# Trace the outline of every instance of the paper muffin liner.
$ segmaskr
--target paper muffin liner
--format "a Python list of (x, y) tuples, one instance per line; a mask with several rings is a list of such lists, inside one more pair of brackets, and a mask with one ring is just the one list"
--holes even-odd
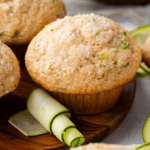
[(27, 50), (28, 44), (24, 44), (26, 45), (8, 45), (15, 54), (20, 63), (23, 64), (25, 63), (25, 54)]
[(117, 102), (118, 101), (120, 96), (123, 89), (123, 86), (121, 86), (108, 91), (106, 91), (99, 93), (95, 94), (87, 95), (68, 94), (56, 92), (50, 92), (51, 95), (63, 105), (67, 107), (72, 113), (72, 114), (79, 115), (85, 115), (96, 114), (104, 112), (108, 110), (114, 106)]

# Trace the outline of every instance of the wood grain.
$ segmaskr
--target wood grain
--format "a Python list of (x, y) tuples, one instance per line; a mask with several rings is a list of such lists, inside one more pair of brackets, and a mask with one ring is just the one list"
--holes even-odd
[[(64, 150), (62, 149), (67, 149), (67, 147), (54, 137), (50, 134), (46, 134), (41, 136), (33, 137), (27, 137), (25, 136), (12, 126), (7, 121), (10, 116), (17, 112), (22, 110), (26, 108), (26, 100), (30, 92), (37, 87), (40, 87), (36, 84), (35, 84), (29, 76), (25, 68), (26, 67), (22, 67), (21, 80), (16, 90), (13, 92), (5, 96), (0, 99), (0, 150), (44, 150), (53, 149), (51, 150), (59, 149)], [(86, 140), (85, 144), (91, 142), (99, 142), (110, 134), (117, 128), (124, 118), (128, 112), (133, 102), (135, 91), (136, 84), (135, 83), (135, 79), (132, 80), (132, 81), (125, 85), (123, 91), (119, 100), (117, 104), (110, 110), (104, 113), (99, 114), (95, 115), (81, 116), (74, 116), (73, 115), (72, 120), (77, 126), (77, 127), (86, 138)]]

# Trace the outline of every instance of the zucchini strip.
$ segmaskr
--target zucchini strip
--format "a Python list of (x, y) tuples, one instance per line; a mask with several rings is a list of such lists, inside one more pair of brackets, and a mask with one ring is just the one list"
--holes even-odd
[(122, 145), (128, 148), (131, 148), (137, 150), (149, 150), (150, 148), (150, 143), (146, 143), (142, 144), (138, 144), (126, 145)]
[(150, 143), (146, 143), (144, 144), (143, 144), (135, 149), (139, 150), (150, 150)]
[(27, 109), (16, 114), (9, 118), (9, 123), (10, 123), (25, 135), (28, 136), (35, 136), (44, 134), (49, 132), (59, 139), (62, 142), (68, 146), (73, 147), (83, 144), (85, 142), (85, 138), (76, 128), (75, 124), (70, 120), (71, 114), (67, 108), (66, 108), (48, 94), (43, 90), (38, 88), (38, 89), (33, 90), (30, 94), (27, 100), (27, 105), (28, 111)]
[(143, 141), (146, 143), (150, 143), (150, 115), (147, 116), (149, 117), (147, 117), (143, 126), (142, 133)]
[(146, 73), (141, 67), (137, 70), (136, 77), (143, 77), (147, 74)]
[(35, 136), (42, 135), (50, 132), (46, 130), (35, 118), (31, 115), (27, 109), (24, 110), (19, 112), (15, 114), (9, 118), (8, 122), (22, 133), (26, 136)]
[(143, 61), (140, 65), (141, 68), (149, 74), (150, 74), (150, 68), (148, 68), (146, 64), (145, 64)]
[[(72, 147), (78, 146), (83, 144), (85, 141), (85, 137), (75, 128), (68, 128), (66, 132), (64, 132), (64, 143), (69, 146)], [(84, 140), (83, 141), (79, 139), (83, 138)]]
[(34, 90), (33, 90), (30, 94), (27, 101), (27, 107), (29, 111), (50, 133), (54, 133), (53, 132), (51, 128), (53, 122), (56, 117), (64, 113), (69, 113), (70, 115), (66, 115), (70, 117), (71, 117), (71, 113), (70, 113), (68, 109), (62, 105), (48, 94), (43, 90), (38, 88)]
[(54, 119), (52, 126), (52, 130), (54, 135), (62, 142), (66, 144), (64, 141), (65, 141), (63, 135), (66, 131), (68, 128), (75, 128), (76, 126), (63, 114), (62, 114), (58, 116)]

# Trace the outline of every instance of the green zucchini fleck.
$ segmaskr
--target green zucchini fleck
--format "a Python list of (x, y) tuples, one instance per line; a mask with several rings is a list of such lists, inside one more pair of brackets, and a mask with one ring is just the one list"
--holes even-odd
[(9, 12), (12, 12), (12, 8), (14, 7), (10, 6), (10, 8)]
[(14, 36), (14, 34), (10, 32), (6, 31), (4, 31), (3, 34), (5, 36)]
[[(118, 47), (113, 48), (113, 50), (101, 53), (99, 60), (105, 59), (107, 57), (113, 54), (114, 53), (115, 53), (119, 50), (124, 50), (128, 48), (129, 47), (129, 43), (126, 42), (126, 38), (127, 34), (126, 32), (122, 32), (122, 36), (121, 45), (117, 46)], [(112, 41), (116, 41), (117, 39), (115, 36), (112, 40)]]
[(101, 54), (99, 59), (101, 60), (105, 58), (106, 57), (106, 53), (103, 53)]
[(119, 48), (123, 50), (126, 49), (129, 45), (130, 44), (126, 42), (126, 38), (127, 34), (126, 32), (122, 32), (122, 37), (121, 44), (121, 48)]
[(128, 48), (129, 44), (128, 43), (122, 47), (123, 50)]
[(66, 90), (66, 88), (60, 88), (60, 90)]
[(104, 78), (105, 74), (106, 73), (102, 74), (102, 78)]
[(93, 17), (93, 21), (96, 23), (95, 17), (94, 19)]
[(103, 30), (100, 30), (96, 32), (96, 36), (97, 35)]
[(57, 14), (58, 19), (61, 15), (59, 14)]
[(113, 68), (112, 67), (108, 70), (111, 71)]
[(130, 64), (128, 63), (124, 64), (121, 64), (122, 67), (126, 67)]
[(118, 40), (115, 36), (112, 40), (113, 43), (114, 41), (116, 45), (117, 44), (117, 40)]
[(3, 36), (3, 32), (2, 33), (1, 31), (0, 36)]
[(121, 34), (124, 34), (122, 35), (126, 37), (127, 33), (125, 31)]
[(18, 31), (15, 33), (19, 36), (21, 36), (21, 32), (19, 31)]
[(53, 4), (55, 2), (59, 2), (59, 0), (52, 0)]
[(117, 52), (117, 49), (115, 47), (113, 50), (105, 52), (103, 52), (100, 56), (99, 60), (101, 60), (111, 55), (112, 54)]
[(105, 65), (103, 62), (102, 67), (106, 67), (106, 63)]

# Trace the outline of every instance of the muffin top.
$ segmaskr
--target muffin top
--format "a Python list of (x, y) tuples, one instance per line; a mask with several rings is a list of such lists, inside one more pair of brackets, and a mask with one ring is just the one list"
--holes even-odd
[(20, 78), (20, 70), (19, 63), (16, 57), (9, 47), (4, 44), (0, 41), (0, 97), (1, 97), (6, 94), (12, 91), (16, 88)]
[(72, 150), (134, 150), (132, 148), (128, 148), (123, 146), (111, 144), (107, 144), (101, 143), (100, 144), (96, 143), (94, 144), (90, 143), (90, 144), (82, 146), (81, 146), (74, 148), (69, 149)]
[(41, 84), (45, 88), (50, 91), (66, 93), (71, 94), (87, 94), (96, 93), (112, 89), (123, 85), (133, 79), (135, 75), (141, 61), (141, 51), (138, 45), (131, 34), (125, 29), (111, 20), (94, 14), (87, 15), (80, 15), (59, 19), (51, 24), (46, 26), (31, 42), (29, 46), (25, 57), (25, 61), (27, 69), (30, 75), (36, 82)]
[(149, 35), (141, 49), (142, 49), (142, 58), (145, 63), (149, 68), (150, 66), (150, 35)]
[(11, 45), (18, 45), (25, 44), (29, 43), (32, 38), (47, 24), (57, 19), (58, 18), (64, 17), (65, 13), (65, 8), (63, 3), (62, 0), (0, 0), (0, 21), (1, 19), (0, 26), (0, 39), (5, 43)]

